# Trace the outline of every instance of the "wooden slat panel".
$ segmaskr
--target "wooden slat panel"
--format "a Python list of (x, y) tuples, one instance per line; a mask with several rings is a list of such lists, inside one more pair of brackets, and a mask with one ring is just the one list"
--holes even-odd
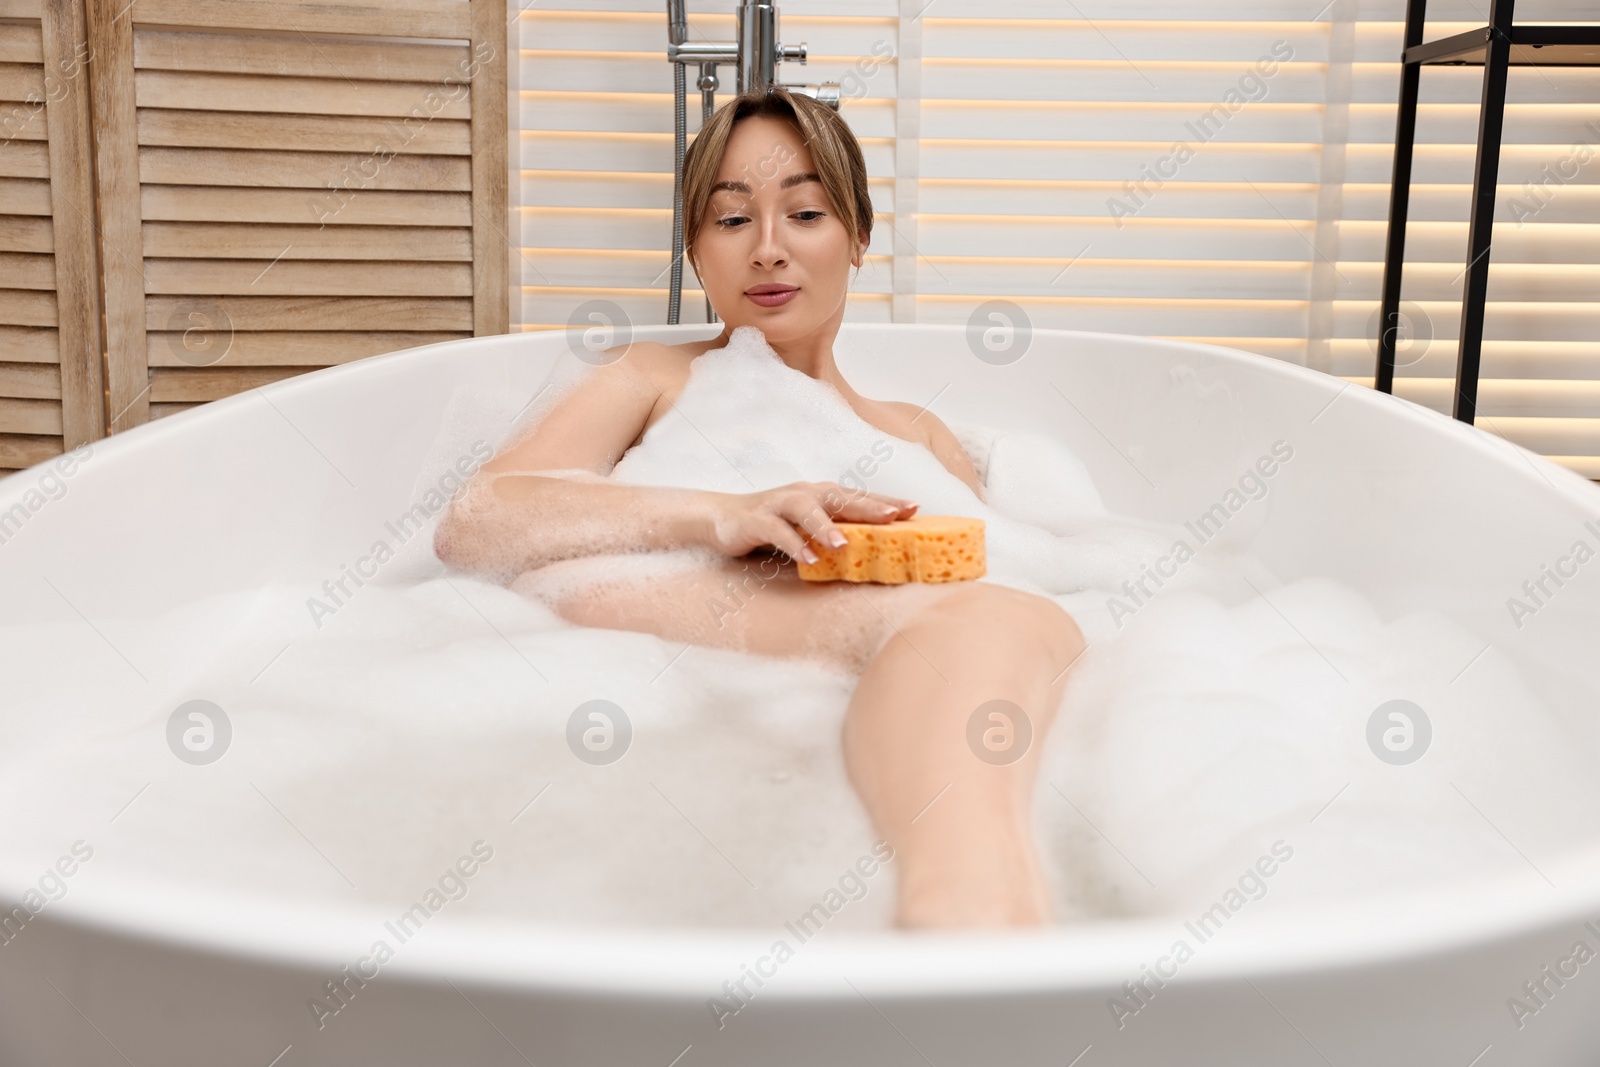
[(27, 104), (14, 104), (0, 101), (0, 144), (12, 145), (21, 142), (42, 142), (48, 140), (48, 126), (47, 111), (43, 105), (35, 107)]
[(6, 212), (17, 215), (45, 216), (51, 214), (50, 186), (48, 180), (13, 178), (0, 178), (0, 201)]
[(59, 84), (52, 78), (47, 106), (50, 130), (49, 152), (54, 214), (50, 225), (57, 295), (60, 389), (65, 445), (72, 449), (105, 436), (105, 378), (102, 354), (102, 302), (97, 246), (101, 237), (92, 218), (97, 197), (94, 169), (88, 64), (93, 60), (83, 0), (51, 0), (45, 5), (41, 27), (41, 46), (47, 68), (59, 75)]
[(36, 25), (13, 25), (4, 26), (0, 36), (0, 62), (11, 63), (39, 64), (43, 63), (40, 27)]
[(148, 418), (148, 370), (145, 364), (143, 258), (139, 213), (139, 170), (132, 48), (132, 21), (145, 13), (120, 17), (125, 0), (86, 0), (89, 30), (95, 74), (90, 80), (95, 126), (95, 168), (98, 190), (100, 237), (106, 250), (102, 260), (109, 433), (145, 423)]
[(136, 18), (144, 25), (183, 25), (214, 28), (279, 30), (288, 25), (303, 33), (325, 33), (424, 38), (468, 38), (470, 30), (467, 4), (445, 0), (415, 0), (378, 4), (330, 3), (325, 0), (139, 0)]
[(145, 270), (147, 294), (204, 294), (284, 296), (471, 296), (471, 268), (465, 264), (362, 262), (277, 261), (204, 259), (199, 260), (146, 259)]
[(150, 419), (153, 420), (176, 414), (200, 406), (202, 402), (169, 402), (169, 403), (150, 404)]
[[(468, 332), (411, 332), (377, 331), (370, 332), (258, 331), (235, 330), (223, 356), (214, 366), (323, 366), (340, 364), (403, 349), (469, 337)], [(150, 366), (190, 366), (192, 361), (183, 358), (181, 333), (147, 332)]]
[(139, 141), (141, 145), (226, 148), (245, 146), (255, 149), (289, 149), (348, 152), (371, 152), (380, 145), (387, 151), (412, 154), (467, 155), (470, 151), (469, 123), (441, 118), (426, 122), (354, 116), (230, 113), (140, 108), (139, 113)]
[(44, 99), (44, 82), (42, 69), (39, 65), (10, 63), (0, 63), (0, 101), (19, 102), (34, 100), (39, 101)]
[(36, 436), (0, 433), (0, 469), (21, 470), (53, 458), (64, 452), (63, 441), (60, 436)]
[(440, 156), (396, 156), (381, 164), (370, 154), (198, 149), (149, 147), (139, 153), (139, 177), (145, 183), (163, 184), (301, 188), (319, 190), (319, 199), (327, 212), (336, 213), (342, 201), (358, 197), (366, 189), (433, 191), (469, 191), (470, 169), (467, 160)]
[(47, 148), (43, 142), (17, 140), (6, 146), (6, 150), (0, 153), (0, 178), (48, 179), (49, 175)]
[(38, 20), (41, 16), (42, 0), (0, 0), (0, 18)]
[[(401, 227), (332, 227), (214, 223), (148, 222), (144, 224), (145, 256), (165, 258), (200, 258), (314, 260), (471, 261), (472, 255), (470, 231), (462, 228)], [(0, 247), (4, 247), (5, 229), (0, 216)]]
[(0, 252), (19, 252), (48, 253), (53, 250), (52, 223), (49, 218), (29, 215), (0, 215)]
[[(374, 330), (460, 331), (472, 329), (472, 309), (470, 300), (458, 298), (246, 297), (220, 297), (211, 302), (225, 313), (235, 330)], [(149, 329), (165, 329), (168, 322), (188, 300), (177, 296), (151, 296), (146, 302), (146, 322)], [(4, 308), (4, 293), (0, 291), (0, 309)]]
[(60, 403), (55, 401), (6, 398), (0, 397), (0, 433), (62, 435), (62, 413)]
[(312, 368), (294, 367), (191, 367), (187, 368), (154, 368), (151, 373), (151, 402), (198, 401), (211, 401), (301, 374)]
[(57, 325), (55, 292), (8, 289), (0, 289), (0, 322), (8, 325), (53, 327)]
[(53, 364), (0, 362), (0, 397), (61, 400), (61, 371), (59, 366)]
[(9, 360), (34, 363), (59, 363), (59, 357), (57, 330), (36, 327), (0, 325), (0, 352)]
[(464, 45), (421, 45), (392, 41), (370, 42), (267, 37), (211, 33), (175, 32), (144, 28), (135, 28), (135, 63), (137, 68), (244, 74), (301, 76), (343, 79), (444, 84), (446, 77), (459, 79), (469, 51)]
[(472, 282), (474, 297), (474, 331), (480, 335), (506, 333), (509, 328), (508, 256), (511, 243), (508, 210), (507, 65), (518, 52), (508, 52), (504, 5), (495, 0), (472, 0), (473, 27), (472, 86), (472, 183), (474, 202)]
[(142, 188), (143, 217), (147, 220), (300, 223), (313, 222), (322, 216), (328, 226), (387, 224), (398, 218), (413, 226), (467, 226), (471, 224), (471, 202), (468, 194), (366, 190), (348, 199), (332, 216), (327, 214), (327, 205), (305, 190), (226, 188), (150, 185)]
[(15, 289), (52, 290), (56, 289), (54, 256), (20, 253), (0, 252), (0, 287)]
[(221, 74), (144, 70), (136, 74), (137, 101), (141, 107), (184, 108), (207, 111), (273, 112), (330, 115), (409, 116), (424, 122), (430, 119), (468, 119), (470, 112), (468, 93), (464, 85), (445, 86), (427, 83), (355, 82), (339, 79)]

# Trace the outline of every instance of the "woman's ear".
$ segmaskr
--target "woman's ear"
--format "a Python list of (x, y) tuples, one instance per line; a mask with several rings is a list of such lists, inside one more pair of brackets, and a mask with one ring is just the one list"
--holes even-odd
[(859, 269), (863, 265), (865, 252), (868, 244), (868, 233), (864, 230), (858, 230), (856, 234), (856, 246), (852, 251), (852, 265)]

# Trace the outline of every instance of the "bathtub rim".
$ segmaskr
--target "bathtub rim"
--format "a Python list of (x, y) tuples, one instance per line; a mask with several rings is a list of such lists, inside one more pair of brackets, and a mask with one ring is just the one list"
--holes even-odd
[[(1257, 922), (1203, 954), (1191, 972), (1199, 978), (1358, 966), (1489, 942), (1568, 921), (1575, 925), (1600, 902), (1600, 843), (1563, 850), (1548, 869), (1582, 868), (1562, 889), (1530, 906), (1526, 877), (1480, 878), (1447, 895), (1428, 883), (1331, 907), (1312, 905)], [(508, 987), (673, 997), (704, 992), (732, 975), (727, 962), (774, 937), (771, 931), (593, 927), (574, 934), (534, 924), (452, 918), (451, 926), (397, 957), (384, 971), (423, 981), (455, 974)], [(1090, 963), (1074, 949), (1157, 944), (1182, 922), (1178, 915), (1135, 920), (1112, 920), (1019, 935), (916, 935), (849, 933), (810, 948), (767, 998), (841, 997), (834, 972), (843, 964), (875, 987), (925, 993), (987, 993), (1007, 989), (1099, 987), (1137, 976), (1115, 955)], [(381, 926), (379, 913), (262, 902), (207, 909), (211, 899), (143, 887), (126, 878), (111, 890), (84, 884), (40, 913), (55, 922), (232, 957), (313, 966), (339, 965), (326, 949), (327, 934)], [(1600, 493), (1590, 480), (1513, 443), (1411, 401), (1362, 386), (1345, 399), (1353, 384), (1311, 368), (1225, 346), (1106, 332), (1039, 328), (1034, 334), (1205, 354), (1249, 372), (1273, 374), (1320, 389), (1330, 400), (1367, 404), (1449, 436), (1593, 517), (1600, 517)], [(538, 335), (508, 334), (438, 342), (322, 368), (233, 395), (88, 444), (120, 456), (263, 399), (320, 387), (338, 376), (402, 370), (406, 360), (433, 360), (452, 347), (537, 341)], [(965, 327), (946, 324), (845, 323), (843, 328), (867, 336), (910, 329), (963, 338)], [(20, 471), (0, 485), (0, 508), (10, 507), (60, 455)], [(635, 327), (635, 336), (704, 338), (714, 323)], [(584, 959), (597, 945), (629, 966), (598, 973)], [(0, 899), (19, 900), (24, 870), (0, 871)], [(1306, 931), (1343, 927), (1353, 931), (1338, 939)], [(1387, 919), (1365, 927), (1350, 925), (1362, 916)], [(543, 948), (556, 964), (534, 963)], [(1398, 928), (1394, 915), (1408, 915), (1412, 925)], [(708, 985), (691, 987), (688, 968)], [(532, 951), (506, 952), (507, 941)]]
[[(1543, 868), (1561, 877), (1550, 893), (1520, 869), (1453, 888), (1429, 882), (1340, 902), (1322, 901), (1226, 929), (1229, 936), (1202, 944), (1173, 981), (1206, 982), (1359, 970), (1457, 954), (1600, 919), (1600, 843), (1593, 843)], [(1183, 914), (1101, 921), (1016, 932), (908, 933), (890, 930), (840, 932), (815, 945), (801, 944), (763, 1000), (805, 1002), (849, 999), (839, 975), (886, 997), (963, 996), (1117, 990), (1182, 935)], [(456, 980), (505, 991), (680, 1001), (711, 996), (783, 935), (782, 928), (561, 927), (474, 915), (452, 917), (415, 945), (402, 944), (377, 976), (424, 984)], [(335, 974), (368, 951), (389, 915), (378, 909), (299, 905), (269, 898), (176, 893), (169, 887), (124, 882), (114, 886), (84, 884), (37, 914), (51, 923), (224, 959)]]
[[(1356, 385), (1334, 375), (1272, 357), (1220, 345), (1131, 334), (1052, 328), (1033, 328), (1033, 337), (1091, 340), (1202, 353), (1244, 369), (1270, 374), (1332, 393), (1324, 412), (1353, 388), (1359, 392), (1349, 400), (1384, 410), (1414, 425), (1431, 428), (1513, 470), (1515, 458), (1530, 468), (1518, 472), (1523, 478), (1534, 473), (1571, 504), (1588, 505), (1590, 517), (1600, 517), (1600, 485), (1521, 446), (1405, 398)], [(227, 415), (240, 405), (317, 388), (344, 375), (369, 374), (380, 364), (387, 371), (398, 371), (406, 361), (437, 359), (441, 350), (471, 346), (504, 345), (541, 340), (541, 335), (558, 335), (560, 330), (486, 335), (432, 343), (319, 368), (224, 397), (87, 443), (93, 449), (114, 448), (119, 454)], [(908, 330), (931, 332), (964, 339), (966, 327), (954, 324), (845, 323), (840, 331), (867, 335)], [(14, 498), (33, 486), (22, 477), (59, 461), (70, 449), (0, 480), (0, 508), (10, 507)], [(699, 339), (712, 324), (635, 325), (633, 339), (652, 340), (663, 336)], [(1554, 483), (1547, 475), (1557, 472)]]

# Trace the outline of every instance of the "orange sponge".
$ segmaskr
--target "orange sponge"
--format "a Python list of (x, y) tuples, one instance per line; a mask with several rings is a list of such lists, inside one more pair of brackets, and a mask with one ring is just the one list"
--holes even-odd
[(889, 523), (835, 522), (848, 541), (838, 549), (810, 541), (819, 558), (815, 565), (797, 560), (799, 577), (813, 581), (841, 580), (856, 582), (902, 583), (911, 582), (934, 583), (975, 579), (986, 574), (984, 520), (960, 516), (919, 515)]

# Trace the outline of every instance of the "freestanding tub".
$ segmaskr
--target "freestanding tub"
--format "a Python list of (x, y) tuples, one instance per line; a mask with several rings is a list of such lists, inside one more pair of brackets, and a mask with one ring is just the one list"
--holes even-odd
[[(407, 948), (358, 991), (334, 1024), (320, 1030), (306, 1000), (366, 949), (376, 917), (346, 908), (196, 893), (182, 883), (119, 880), (116, 813), (81, 831), (101, 858), (9, 853), (0, 859), (0, 894), (14, 903), (45, 879), (49, 900), (0, 944), (0, 1061), (8, 1065), (185, 1064), (890, 1064), (1579, 1064), (1600, 1045), (1600, 964), (1573, 956), (1576, 941), (1600, 948), (1600, 840), (1540, 852), (1532, 875), (1379, 895), (1281, 913), (1208, 946), (1133, 1024), (1120, 1027), (1107, 1006), (1170, 943), (1170, 920), (1102, 922), (1012, 936), (871, 934), (823, 939), (803, 950), (734, 1022), (719, 1030), (706, 1002), (771, 943), (768, 931), (551, 929), (534, 922), (458, 922)], [(1328, 573), (1365, 594), (1386, 615), (1429, 604), (1515, 661), (1546, 703), (1591, 741), (1600, 738), (1600, 680), (1588, 669), (1600, 629), (1600, 578), (1579, 567), (1529, 621), (1508, 613), (1507, 602), (1600, 519), (1600, 492), (1575, 474), (1428, 410), (1314, 372), (1233, 350), (1127, 336), (1036, 330), (1026, 357), (1002, 365), (974, 357), (961, 327), (846, 325), (837, 344), (840, 365), (863, 394), (934, 404), (941, 417), (1057, 434), (1087, 463), (1112, 510), (1177, 522), (1196, 513), (1272, 440), (1293, 439), (1297, 458), (1252, 546), (1283, 578)], [(84, 675), (122, 670), (129, 704), (173, 702), (195, 662), (216, 653), (227, 632), (168, 633), (141, 621), (210, 593), (333, 574), (381, 519), (403, 511), (451, 388), (467, 383), (532, 396), (566, 346), (552, 334), (465, 340), (361, 361), (230, 398), (106, 440), (37, 493), (48, 464), (0, 483), (0, 513), (12, 516), (1, 547), (3, 735), (11, 755), (58, 762), (60, 789), (71, 790), (85, 679), (42, 666), (15, 636), (46, 624), (73, 633)], [(710, 336), (695, 326), (638, 331), (647, 338)], [(1540, 1005), (1531, 1018), (1507, 1010), (1511, 997)]]

